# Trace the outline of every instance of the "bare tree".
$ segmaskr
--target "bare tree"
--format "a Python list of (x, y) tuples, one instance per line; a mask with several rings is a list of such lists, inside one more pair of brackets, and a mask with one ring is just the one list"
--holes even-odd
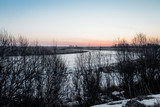
[(125, 89), (126, 95), (127, 97), (127, 94), (129, 98), (130, 96), (130, 98), (135, 96), (134, 91), (134, 86), (133, 86), (135, 71), (135, 66), (132, 66), (136, 64), (134, 61), (135, 58), (134, 53), (133, 51), (132, 53), (132, 48), (130, 48), (130, 47), (126, 40), (122, 39), (124, 40), (120, 40), (116, 49), (117, 49), (116, 54), (117, 65), (117, 69), (120, 74), (122, 81), (122, 86), (124, 91)]
[(95, 104), (99, 102), (100, 102), (99, 95), (100, 89), (101, 73), (98, 69), (101, 65), (101, 60), (100, 55), (101, 57), (100, 53), (89, 52), (87, 53), (81, 53), (81, 54), (77, 56), (76, 62), (76, 66), (74, 76), (73, 81), (75, 88), (75, 89), (77, 96), (77, 100), (78, 100), (80, 104), (84, 104), (84, 103), (89, 106), (90, 105)]

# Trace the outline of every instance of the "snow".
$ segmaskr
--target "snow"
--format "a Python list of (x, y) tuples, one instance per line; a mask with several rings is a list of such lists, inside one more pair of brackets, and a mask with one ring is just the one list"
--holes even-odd
[(102, 105), (94, 106), (91, 107), (122, 107), (122, 104), (111, 105), (103, 104)]
[(160, 100), (160, 94), (155, 94), (151, 95), (148, 95), (148, 97), (159, 98)]
[(113, 94), (111, 95), (115, 95), (115, 96), (120, 94), (120, 92), (115, 91), (111, 93)]
[(106, 104), (104, 104), (92, 106), (90, 107), (123, 107), (121, 106), (127, 103), (128, 100), (129, 102), (129, 99), (125, 100), (122, 100), (110, 102)]
[(153, 106), (156, 102), (157, 104), (157, 100), (155, 99), (147, 99), (149, 100), (144, 100), (139, 102), (147, 106)]
[(140, 101), (140, 103), (145, 104), (147, 106), (153, 106), (155, 104), (160, 103), (160, 94), (155, 94), (157, 95), (149, 95), (147, 96), (152, 98), (150, 99), (146, 99), (142, 101)]
[(119, 91), (116, 91), (112, 92), (112, 95), (116, 95), (114, 96), (120, 95), (124, 93), (124, 91), (118, 92)]
[[(136, 100), (142, 104), (146, 105), (147, 106), (153, 106), (155, 104), (159, 104), (160, 102), (160, 94), (155, 94), (157, 95), (148, 95), (147, 98), (149, 99), (145, 99), (141, 101)], [(132, 99), (128, 99), (124, 100), (114, 101), (106, 104), (102, 104), (93, 106), (90, 107), (121, 107), (127, 103), (127, 102), (131, 100)], [(116, 91), (115, 94), (117, 94)], [(135, 97), (134, 99), (136, 99)]]

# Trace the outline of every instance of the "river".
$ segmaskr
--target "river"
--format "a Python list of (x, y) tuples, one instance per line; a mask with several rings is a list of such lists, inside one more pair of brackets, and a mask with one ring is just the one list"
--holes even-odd
[(69, 69), (72, 70), (73, 70), (76, 65), (75, 61), (78, 55), (83, 54), (88, 54), (89, 52), (93, 53), (100, 52), (101, 57), (105, 58), (109, 60), (109, 63), (115, 63), (116, 60), (115, 59), (116, 52), (115, 51), (105, 50), (100, 51), (96, 50), (88, 50), (90, 51), (84, 53), (80, 53), (66, 54), (62, 54), (58, 56), (60, 56), (66, 61)]

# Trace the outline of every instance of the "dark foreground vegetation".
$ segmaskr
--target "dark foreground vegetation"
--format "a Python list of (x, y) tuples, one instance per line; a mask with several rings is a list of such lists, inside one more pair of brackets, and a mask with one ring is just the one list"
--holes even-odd
[(160, 81), (159, 83), (160, 77), (160, 47), (158, 38), (153, 38), (147, 39), (145, 35), (143, 34), (138, 34), (137, 36), (133, 38), (132, 44), (128, 45), (126, 41), (124, 40), (120, 41), (117, 47), (121, 51), (117, 51), (117, 69), (120, 74), (122, 78), (122, 82), (121, 86), (125, 92), (125, 96), (129, 98), (135, 97), (140, 95), (153, 94), (160, 93)]
[[(35, 55), (28, 56), (27, 54), (29, 43), (27, 39), (20, 37), (18, 39), (13, 37), (9, 35), (5, 32), (1, 32), (0, 35), (0, 106), (13, 107), (24, 107), (22, 106), (31, 107), (55, 107), (72, 106), (87, 107), (95, 104), (99, 104), (108, 102), (113, 100), (117, 100), (136, 97), (149, 94), (153, 94), (160, 93), (160, 51), (159, 40), (156, 38), (147, 39), (145, 35), (139, 34), (135, 37), (133, 39), (132, 43), (128, 43), (124, 40), (119, 40), (115, 46), (116, 55), (108, 57), (101, 54), (101, 51), (95, 53), (89, 52), (85, 54), (83, 53), (77, 56), (76, 61), (76, 66), (73, 71), (70, 75), (66, 61), (56, 54), (52, 55), (47, 55), (40, 50), (40, 45), (39, 47), (36, 41), (34, 48), (30, 48), (29, 51), (35, 54)], [(117, 63), (112, 63), (112, 59), (109, 57), (114, 57)], [(17, 55), (15, 57), (10, 55), (16, 52)], [(56, 53), (56, 47), (51, 51)]]

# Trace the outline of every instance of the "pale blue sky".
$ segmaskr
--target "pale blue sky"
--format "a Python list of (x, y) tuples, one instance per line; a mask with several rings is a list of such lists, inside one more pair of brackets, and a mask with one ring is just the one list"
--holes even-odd
[(94, 44), (99, 45), (103, 45), (104, 43), (109, 44), (113, 41), (119, 37), (123, 38), (130, 39), (137, 33), (143, 33), (149, 36), (153, 36), (157, 37), (160, 36), (160, 0), (0, 0), (0, 28), (5, 29), (15, 35), (21, 35), (26, 37), (32, 40), (39, 40), (41, 43), (46, 44), (50, 43), (53, 39), (59, 43), (63, 45), (76, 44), (80, 45), (84, 44), (85, 45), (89, 44), (94, 45)]

